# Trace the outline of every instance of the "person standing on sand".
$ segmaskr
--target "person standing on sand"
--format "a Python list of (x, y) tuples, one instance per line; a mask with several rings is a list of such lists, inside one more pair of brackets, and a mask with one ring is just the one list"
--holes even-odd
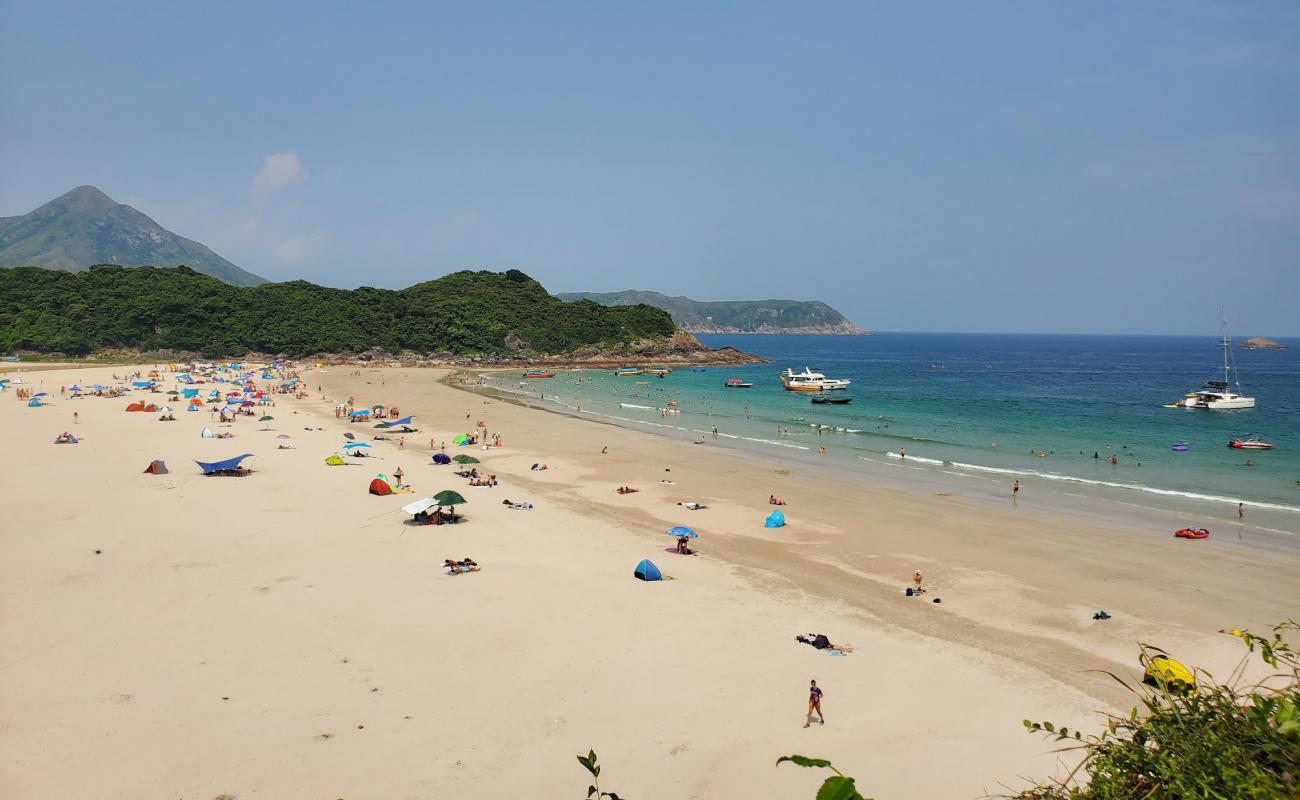
[(808, 712), (804, 728), (809, 728), (815, 711), (818, 718), (818, 723), (824, 725), (824, 716), (820, 704), (823, 692), (817, 685), (815, 680), (810, 680), (810, 694), (808, 702)]
[(905, 448), (900, 447), (899, 456), (900, 454), (900, 460), (904, 460), (906, 455)]
[(403, 485), (403, 479), (404, 473), (401, 467), (399, 465), (394, 472), (394, 477), (396, 480), (396, 482), (399, 487)]
[(79, 413), (75, 411), (74, 412), (74, 424), (78, 424), (79, 422)]
[(1020, 490), (1020, 485), (1018, 480), (1014, 480), (1012, 490), (1013, 501), (1018, 498), (1018, 493)]
[(1237, 509), (1237, 515), (1239, 519), (1244, 518), (1244, 503), (1239, 502)]

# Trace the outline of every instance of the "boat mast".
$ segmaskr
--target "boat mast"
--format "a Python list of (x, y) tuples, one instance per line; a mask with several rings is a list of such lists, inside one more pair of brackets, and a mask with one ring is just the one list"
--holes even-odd
[(1230, 365), (1229, 361), (1230, 355), (1229, 351), (1230, 343), (1227, 333), (1226, 326), (1226, 320), (1223, 307), (1221, 305), (1221, 346), (1223, 350), (1223, 360), (1224, 380), (1225, 386), (1230, 383), (1235, 384), (1238, 396), (1241, 394), (1241, 390), (1239, 378), (1233, 378), (1230, 382)]

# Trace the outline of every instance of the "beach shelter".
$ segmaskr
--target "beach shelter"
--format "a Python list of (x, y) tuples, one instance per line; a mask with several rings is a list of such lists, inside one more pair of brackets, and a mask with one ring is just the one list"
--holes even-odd
[(407, 425), (412, 424), (413, 416), (407, 416), (400, 419), (387, 423), (388, 426), (394, 426)]
[(460, 434), (452, 440), (453, 444), (462, 445), (468, 444), (469, 438), (467, 434)]
[(131, 384), (137, 388), (148, 388), (152, 386), (154, 382), (145, 380), (147, 381), (135, 381)]
[(777, 528), (782, 527), (786, 524), (784, 515), (781, 511), (777, 510), (767, 516), (764, 525), (765, 528)]
[(145, 404), (141, 402), (134, 402), (130, 404), (125, 408), (125, 412), (141, 412), (145, 411)]
[(481, 462), (475, 457), (463, 454), (455, 455), (452, 460), (460, 464), (476, 464)]
[(32, 396), (37, 398), (41, 397), (48, 396), (48, 392), (39, 392), (35, 394)]
[(143, 410), (150, 413), (155, 413), (159, 411), (159, 407), (154, 404), (150, 403), (145, 406)]
[(685, 538), (694, 539), (699, 536), (693, 529), (683, 526), (675, 526), (666, 532), (666, 534), (675, 538)]
[(365, 409), (350, 412), (349, 415), (351, 417), (361, 417), (370, 415), (370, 411)]
[(144, 471), (147, 474), (167, 474), (168, 470), (162, 460), (154, 459), (156, 460), (151, 461)]
[(29, 400), (27, 404), (28, 407), (41, 407), (43, 404), (40, 398), (34, 397)]
[(333, 454), (324, 459), (324, 463), (331, 466), (345, 465), (346, 461), (338, 454)]
[(349, 450), (353, 450), (361, 448), (369, 448), (372, 446), (370, 444), (363, 442), (351, 442), (344, 445), (342, 449)]
[(451, 463), (451, 458), (444, 453), (436, 453), (432, 458), (434, 464), (445, 465)]
[(217, 438), (210, 428), (206, 427), (201, 430), (201, 438)]
[(647, 559), (642, 559), (636, 566), (634, 572), (634, 577), (644, 581), (661, 581), (663, 576), (659, 568)]
[(186, 388), (182, 390), (182, 396), (187, 399), (195, 398), (199, 390), (190, 388)]
[(369, 494), (376, 495), (382, 496), (394, 494), (393, 488), (385, 481), (379, 478), (373, 478), (369, 485)]
[(430, 497), (415, 501), (401, 508), (401, 510), (408, 514), (415, 515), (437, 505), (435, 499)]
[(252, 456), (254, 454), (242, 454), (222, 461), (214, 462), (205, 462), (195, 461), (202, 471), (204, 475), (210, 475), (235, 472), (240, 469), (240, 463), (245, 459)]

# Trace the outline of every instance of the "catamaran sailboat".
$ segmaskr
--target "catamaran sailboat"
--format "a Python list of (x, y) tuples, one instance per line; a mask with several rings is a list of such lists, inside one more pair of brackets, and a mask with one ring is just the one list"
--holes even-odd
[(1223, 380), (1208, 380), (1201, 389), (1187, 394), (1173, 406), (1191, 409), (1226, 410), (1255, 408), (1255, 398), (1242, 395), (1239, 381), (1235, 376), (1235, 365), (1230, 364), (1231, 352), (1230, 342), (1227, 335), (1226, 322), (1221, 320), (1221, 345), (1223, 352)]

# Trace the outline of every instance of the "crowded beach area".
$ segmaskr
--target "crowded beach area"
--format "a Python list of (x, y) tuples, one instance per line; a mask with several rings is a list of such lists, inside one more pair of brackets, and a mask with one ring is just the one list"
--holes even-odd
[[(811, 798), (818, 782), (805, 771), (774, 764), (792, 752), (831, 760), (873, 798), (962, 798), (1009, 792), (1074, 768), (1053, 742), (1026, 733), (1021, 720), (1053, 720), (1090, 732), (1133, 700), (1101, 670), (1139, 680), (1138, 642), (1157, 644), (1185, 663), (1226, 676), (1243, 655), (1232, 629), (1264, 630), (1297, 612), (1300, 555), (1228, 535), (1192, 542), (1126, 519), (1079, 518), (1037, 505), (1031, 490), (1001, 507), (952, 493), (885, 485), (811, 465), (789, 465), (707, 442), (703, 447), (528, 407), (473, 390), (444, 369), (229, 362), (129, 366), (3, 365), (0, 420), (7, 446), (0, 590), (4, 725), (0, 730), (0, 793), (7, 797), (183, 798), (581, 796), (589, 780), (574, 756), (596, 750), (604, 789), (635, 798)], [(809, 710), (810, 680), (821, 690), (818, 714)]]

